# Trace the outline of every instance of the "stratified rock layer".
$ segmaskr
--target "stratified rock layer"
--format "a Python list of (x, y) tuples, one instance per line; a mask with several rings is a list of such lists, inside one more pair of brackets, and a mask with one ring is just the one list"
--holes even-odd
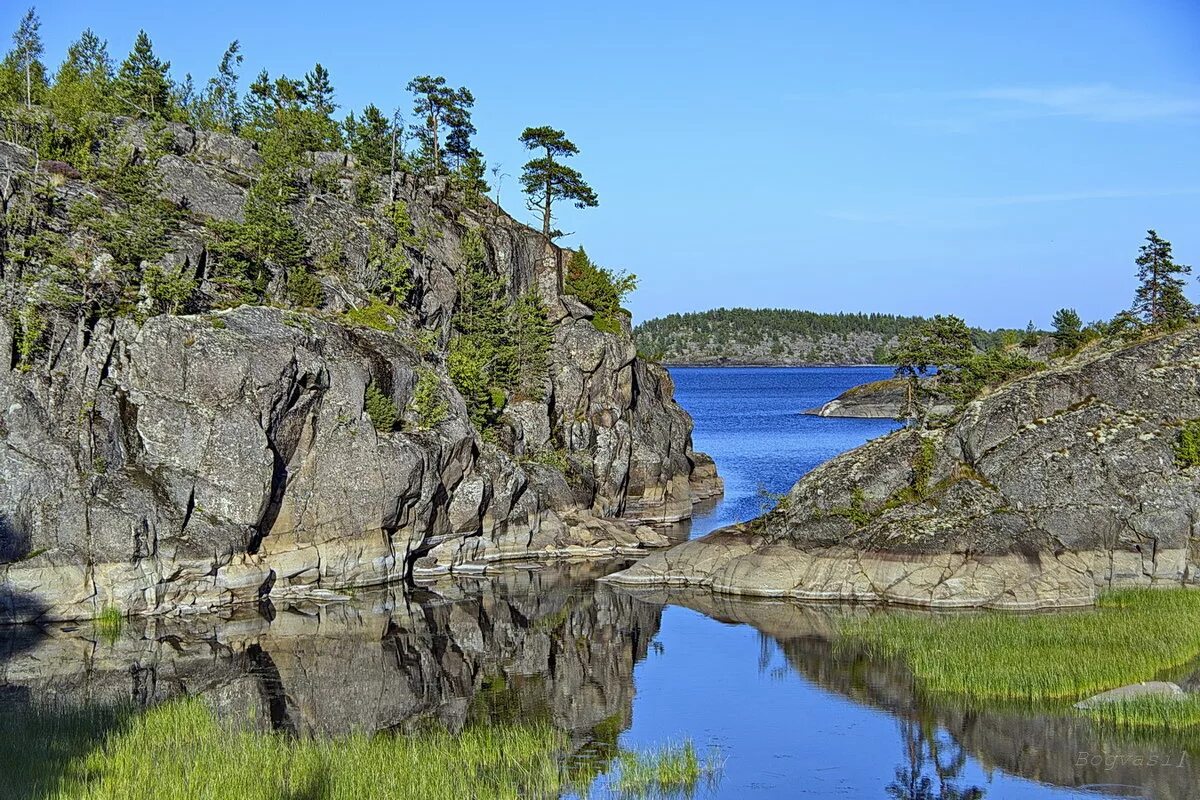
[(610, 579), (622, 583), (694, 585), (734, 594), (884, 602), (943, 607), (1034, 608), (1091, 604), (1100, 589), (1119, 586), (1200, 584), (1200, 468), (1179, 465), (1174, 454), (1183, 421), (1200, 418), (1200, 330), (1193, 329), (1106, 352), (1096, 352), (1009, 384), (972, 403), (953, 427), (930, 430), (908, 429), (877, 439), (810, 472), (793, 487), (781, 509), (753, 523), (722, 530), (655, 555)]

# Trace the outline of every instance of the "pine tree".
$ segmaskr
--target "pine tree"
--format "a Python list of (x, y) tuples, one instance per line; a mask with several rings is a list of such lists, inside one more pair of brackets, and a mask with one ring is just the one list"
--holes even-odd
[(160, 61), (154, 53), (152, 42), (146, 31), (140, 30), (133, 48), (120, 67), (115, 83), (116, 95), (125, 104), (143, 115), (166, 117), (169, 110), (171, 91), (171, 85), (168, 75), (171, 63)]
[(543, 233), (549, 240), (563, 234), (552, 228), (554, 203), (559, 200), (571, 201), (578, 208), (597, 207), (598, 197), (578, 171), (561, 163), (558, 159), (578, 154), (578, 148), (559, 130), (546, 126), (526, 128), (519, 140), (528, 150), (542, 149), (544, 154), (526, 163), (521, 178), (523, 188), (528, 197), (529, 208), (541, 213)]
[(351, 151), (359, 163), (378, 174), (386, 174), (390, 167), (395, 136), (391, 121), (373, 103), (363, 109), (361, 118), (356, 118), (353, 113), (349, 114), (343, 124), (346, 138)]
[(193, 124), (202, 129), (219, 131), (229, 133), (237, 133), (241, 129), (243, 112), (238, 96), (239, 67), (243, 61), (238, 40), (234, 40), (224, 52), (218, 66), (217, 74), (209, 79), (204, 92), (197, 103), (192, 119)]
[(15, 103), (23, 103), (28, 109), (36, 102), (40, 102), (47, 89), (45, 67), (41, 60), (44, 50), (40, 34), (40, 21), (35, 8), (31, 7), (23, 17), (12, 37), (13, 47), (7, 54), (0, 69), (0, 98)]
[(535, 288), (520, 297), (512, 312), (510, 327), (512, 332), (514, 357), (513, 382), (512, 388), (524, 397), (539, 401), (544, 398), (552, 336), (547, 310)]
[(1070, 351), (1079, 345), (1083, 338), (1082, 329), (1082, 320), (1076, 311), (1071, 308), (1064, 308), (1057, 311), (1051, 321), (1055, 329), (1054, 336), (1057, 347), (1060, 351)]
[(424, 75), (413, 78), (406, 87), (414, 95), (413, 114), (421, 122), (413, 126), (413, 133), (421, 145), (421, 163), (431, 174), (444, 174), (447, 170), (447, 155), (460, 161), (474, 153), (469, 139), (476, 131), (471, 121), (470, 110), (475, 102), (472, 93), (464, 87), (454, 89), (448, 86), (444, 77)]
[(48, 103), (53, 109), (58, 120), (72, 127), (78, 135), (85, 126), (94, 127), (99, 123), (95, 116), (110, 109), (112, 104), (113, 66), (107, 50), (107, 43), (100, 39), (91, 29), (83, 32), (78, 40), (69, 46), (67, 56), (56, 72), (53, 84), (48, 95)]
[(1154, 230), (1150, 230), (1136, 260), (1140, 284), (1137, 290), (1132, 312), (1148, 325), (1159, 328), (1173, 328), (1185, 323), (1194, 316), (1194, 308), (1183, 293), (1184, 279), (1178, 276), (1191, 274), (1191, 267), (1173, 262), (1171, 242), (1162, 239)]

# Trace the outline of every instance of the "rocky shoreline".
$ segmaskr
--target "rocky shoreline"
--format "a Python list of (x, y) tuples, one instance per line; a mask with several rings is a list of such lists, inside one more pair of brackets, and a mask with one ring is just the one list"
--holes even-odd
[(1004, 385), (970, 403), (957, 421), (944, 428), (900, 430), (833, 459), (800, 479), (774, 513), (652, 555), (606, 580), (636, 586), (693, 586), (735, 595), (879, 602), (921, 606), (1027, 609), (1089, 605), (1103, 589), (1128, 586), (1200, 586), (1200, 468), (1179, 463), (1174, 452), (1183, 423), (1200, 417), (1200, 330), (1192, 328), (1109, 350), (1094, 349), (1074, 359)]

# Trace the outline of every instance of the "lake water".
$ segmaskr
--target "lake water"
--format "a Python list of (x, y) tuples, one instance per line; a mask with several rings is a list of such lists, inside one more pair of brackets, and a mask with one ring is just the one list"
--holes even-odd
[[(0, 705), (17, 706), (34, 702), (147, 704), (182, 694), (199, 694), (223, 717), (300, 735), (338, 735), (354, 730), (407, 730), (433, 721), (455, 728), (481, 720), (546, 720), (570, 735), (573, 766), (605, 766), (616, 744), (638, 748), (689, 738), (702, 750), (716, 747), (725, 761), (720, 780), (695, 796), (726, 798), (1058, 798), (1108, 796), (1195, 798), (1200, 776), (1188, 753), (1167, 741), (1116, 739), (1073, 717), (954, 707), (921, 699), (902, 670), (836, 644), (834, 619), (858, 610), (733, 600), (687, 591), (635, 594), (595, 581), (621, 563), (510, 570), (496, 577), (359, 593), (352, 602), (294, 603), (206, 618), (132, 621), (113, 641), (99, 640), (88, 624), (0, 630)], [(696, 418), (695, 446), (713, 455), (728, 485), (726, 499), (695, 520), (693, 535), (758, 513), (758, 485), (779, 493), (814, 464), (891, 429), (889, 422), (824, 419), (799, 415), (857, 383), (887, 375), (887, 369), (675, 369), (678, 399)], [(591, 797), (610, 796), (603, 775), (592, 788)], [(23, 746), (49, 749), (51, 742), (30, 741)], [(1169, 766), (1143, 767), (1151, 756)]]

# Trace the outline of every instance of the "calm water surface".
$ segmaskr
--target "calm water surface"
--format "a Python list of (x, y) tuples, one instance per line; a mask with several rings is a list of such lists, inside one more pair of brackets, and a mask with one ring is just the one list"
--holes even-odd
[[(622, 564), (592, 564), (512, 571), (490, 578), (361, 593), (351, 603), (293, 603), (216, 618), (132, 622), (114, 642), (98, 641), (88, 625), (0, 630), (0, 704), (21, 705), (37, 701), (150, 703), (181, 694), (200, 694), (222, 716), (300, 735), (338, 735), (353, 730), (405, 730), (434, 721), (454, 728), (482, 720), (546, 720), (570, 734), (573, 766), (605, 765), (617, 745), (650, 746), (684, 738), (719, 749), (726, 762), (719, 784), (699, 790), (698, 798), (1061, 798), (1106, 795), (1170, 798), (1200, 797), (1200, 774), (1189, 756), (1170, 742), (1116, 740), (1077, 719), (1006, 711), (970, 710), (919, 700), (903, 671), (836, 644), (833, 619), (859, 610), (731, 600), (690, 592), (632, 594), (594, 580)], [(887, 421), (833, 420), (799, 415), (853, 385), (888, 375), (888, 369), (793, 369), (673, 369), (679, 400), (696, 419), (695, 445), (713, 456), (726, 481), (727, 497), (695, 521), (693, 535), (758, 514), (758, 485), (779, 493), (813, 465), (892, 428)], [(592, 798), (611, 795), (602, 776), (592, 788)], [(1150, 756), (1184, 766), (1142, 767)]]

